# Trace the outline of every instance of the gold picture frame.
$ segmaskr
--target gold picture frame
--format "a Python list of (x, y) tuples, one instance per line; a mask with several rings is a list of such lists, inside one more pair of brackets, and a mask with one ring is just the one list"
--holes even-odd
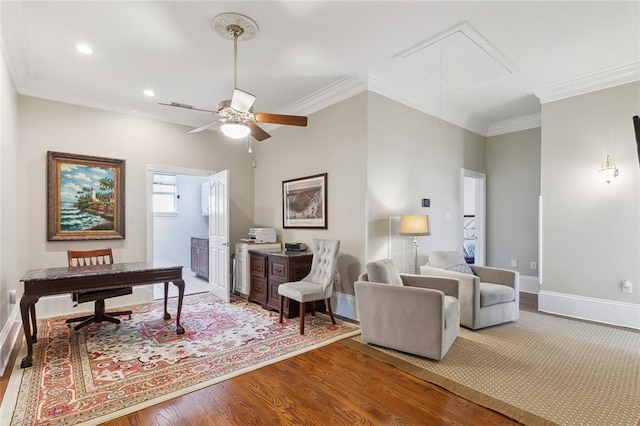
[(125, 160), (47, 151), (47, 241), (76, 240), (100, 240), (125, 239)]
[(327, 216), (327, 173), (288, 180), (282, 182), (283, 198), (283, 228), (306, 228), (327, 229), (328, 225)]

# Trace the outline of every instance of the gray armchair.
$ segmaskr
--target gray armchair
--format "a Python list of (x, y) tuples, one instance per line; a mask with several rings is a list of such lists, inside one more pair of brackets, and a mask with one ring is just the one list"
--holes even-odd
[(460, 321), (462, 326), (475, 330), (494, 325), (517, 320), (519, 316), (519, 272), (497, 268), (471, 265), (467, 265), (461, 252), (451, 252), (436, 251), (429, 253), (427, 265), (420, 266), (420, 275), (453, 278), (459, 280)]
[(459, 320), (458, 282), (454, 279), (429, 277), (411, 274), (398, 274), (391, 260), (385, 259), (367, 264), (367, 272), (360, 275), (359, 280), (355, 282), (355, 293), (362, 337), (365, 342), (437, 360), (442, 359), (456, 339), (460, 327)]

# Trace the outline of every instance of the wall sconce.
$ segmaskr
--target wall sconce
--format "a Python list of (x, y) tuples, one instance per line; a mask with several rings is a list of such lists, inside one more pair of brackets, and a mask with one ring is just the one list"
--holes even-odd
[(615, 177), (619, 176), (619, 170), (615, 164), (611, 159), (610, 155), (607, 155), (606, 161), (601, 167), (599, 171), (601, 175), (608, 185)]
[(413, 236), (414, 246), (415, 244), (414, 272), (418, 274), (418, 260), (417, 256), (418, 244), (417, 236), (422, 236), (429, 235), (428, 215), (402, 215), (400, 219), (399, 234), (402, 235)]

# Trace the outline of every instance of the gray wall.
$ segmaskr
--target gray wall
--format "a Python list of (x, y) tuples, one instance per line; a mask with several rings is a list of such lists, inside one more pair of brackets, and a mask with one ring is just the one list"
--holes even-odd
[[(492, 266), (517, 270), (523, 275), (538, 276), (538, 269), (530, 269), (532, 260), (538, 264), (538, 203), (540, 192), (540, 158), (541, 128), (536, 128), (487, 138), (487, 264)], [(518, 268), (513, 268), (510, 263), (511, 259), (518, 259)]]
[[(429, 250), (461, 250), (462, 242), (461, 168), (485, 172), (485, 137), (473, 133), (446, 122), (442, 123), (443, 131), (438, 133), (439, 122), (436, 118), (374, 93), (368, 93), (367, 183), (368, 199), (368, 261), (388, 257), (387, 236), (387, 217), (405, 214), (428, 214), (431, 236), (419, 237), (418, 264), (424, 264)], [(421, 198), (431, 198), (431, 208), (421, 208)]]
[[(352, 283), (356, 280), (364, 261), (366, 180), (366, 94), (362, 93), (309, 116), (308, 127), (302, 128), (282, 126), (271, 133), (272, 137), (262, 142), (253, 144), (257, 166), (255, 170), (255, 224), (259, 226), (275, 228), (278, 235), (278, 241), (310, 243), (313, 238), (341, 239), (338, 267), (342, 282), (337, 286), (336, 291), (347, 294), (353, 294)], [(328, 229), (283, 229), (282, 216), (282, 181), (328, 172)]]
[[(17, 233), (17, 217), (18, 202), (24, 200), (25, 194), (22, 190), (18, 200), (17, 173), (17, 151), (18, 147), (17, 124), (18, 117), (17, 106), (17, 94), (13, 82), (6, 65), (4, 54), (0, 54), (0, 196), (0, 336), (0, 344), (2, 343), (1, 338), (8, 332), (7, 321), (12, 311), (18, 305), (9, 305), (9, 290), (18, 290), (21, 271), (18, 266), (16, 252), (16, 247), (21, 241)], [(4, 364), (4, 360), (0, 359), (0, 371)], [(0, 358), (4, 357), (4, 352), (0, 352)]]
[[(437, 133), (438, 119), (371, 92), (365, 92), (309, 116), (309, 127), (302, 129), (282, 127), (273, 132), (273, 137), (255, 146), (256, 164), (256, 225), (276, 228), (281, 240), (308, 242), (314, 237), (337, 238), (342, 241), (339, 268), (342, 282), (337, 291), (353, 295), (353, 284), (367, 261), (387, 257), (387, 217), (408, 213), (425, 213), (430, 214), (431, 236), (420, 238), (420, 262), (424, 263), (427, 251), (439, 249), (459, 249), (461, 244), (460, 171), (462, 167), (484, 171), (485, 153), (485, 138), (444, 122), (444, 132)], [(282, 206), (281, 181), (324, 172), (328, 172), (329, 230), (300, 230), (282, 229)], [(420, 198), (432, 198), (432, 208), (420, 208)], [(445, 219), (449, 211), (452, 219)]]
[(46, 241), (46, 150), (92, 155), (126, 160), (126, 239), (109, 241), (108, 245), (113, 248), (116, 262), (138, 261), (147, 259), (147, 223), (153, 219), (147, 204), (150, 196), (147, 192), (147, 166), (151, 164), (203, 170), (230, 170), (230, 196), (231, 238), (235, 240), (245, 235), (247, 229), (253, 221), (253, 175), (250, 158), (247, 154), (243, 143), (223, 137), (219, 132), (207, 131), (196, 134), (186, 134), (186, 127), (139, 117), (23, 96), (18, 96), (18, 135), (20, 142), (18, 149), (17, 178), (21, 194), (21, 201), (18, 206), (18, 232), (21, 241), (17, 246), (19, 271), (34, 268), (58, 266), (65, 263), (65, 251), (70, 248), (89, 249), (106, 246), (105, 241)]
[[(543, 207), (542, 252), (542, 290), (547, 291), (636, 304), (640, 303), (640, 173), (631, 117), (640, 113), (640, 81), (545, 104), (542, 108), (541, 190)], [(620, 176), (608, 185), (597, 173), (607, 154), (611, 154), (620, 170)], [(632, 280), (635, 288), (633, 294), (622, 294), (620, 282), (624, 279)]]

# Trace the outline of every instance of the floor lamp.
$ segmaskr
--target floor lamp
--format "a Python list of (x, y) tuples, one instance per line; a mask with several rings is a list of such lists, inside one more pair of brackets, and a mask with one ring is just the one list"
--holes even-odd
[(400, 235), (413, 236), (415, 248), (414, 273), (418, 273), (418, 236), (422, 236), (429, 235), (428, 215), (401, 215), (400, 220), (399, 231)]

